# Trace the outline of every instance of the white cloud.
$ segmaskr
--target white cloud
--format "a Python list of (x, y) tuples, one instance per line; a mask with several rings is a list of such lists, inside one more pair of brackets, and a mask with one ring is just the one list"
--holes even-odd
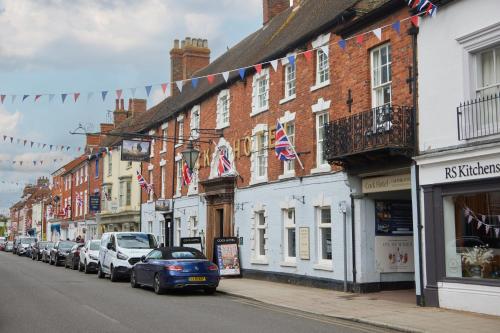
[[(5, 108), (0, 105), (0, 134), (3, 135), (9, 135), (11, 136), (16, 134), (16, 130), (19, 123), (21, 119), (21, 113), (17, 111), (13, 113), (9, 113)], [(3, 138), (0, 139), (3, 140)]]

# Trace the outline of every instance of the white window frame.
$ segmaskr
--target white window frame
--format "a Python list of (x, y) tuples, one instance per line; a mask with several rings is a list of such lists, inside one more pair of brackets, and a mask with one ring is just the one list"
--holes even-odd
[[(319, 265), (327, 267), (332, 267), (333, 263), (333, 244), (332, 215), (332, 211), (331, 206), (321, 206), (316, 207), (316, 211), (317, 241), (317, 261)], [(332, 259), (323, 258), (323, 250), (322, 233), (323, 229), (330, 229), (330, 248)], [(322, 211), (327, 209), (330, 211), (330, 223), (322, 223)]]
[[(370, 51), (371, 69), (370, 67), (371, 77), (371, 86), (372, 104), (372, 108), (374, 108), (386, 105), (390, 105), (392, 101), (392, 66), (391, 43), (386, 43), (375, 48)], [(379, 93), (385, 91), (383, 90), (388, 87), (389, 89), (389, 101), (384, 102), (379, 100)], [(388, 58), (388, 62), (382, 66), (382, 50), (386, 48), (386, 54)], [(387, 81), (382, 82), (382, 71), (386, 71)], [(379, 77), (381, 82), (376, 82), (376, 71), (380, 71)], [(375, 66), (375, 59), (378, 58), (378, 66)]]
[[(266, 111), (269, 110), (269, 96), (270, 76), (269, 67), (268, 67), (261, 70), (260, 74), (256, 72), (253, 77), (252, 94), (252, 111), (250, 117)], [(261, 105), (260, 104), (261, 97), (263, 100), (265, 104)], [(261, 92), (261, 87), (263, 89)]]
[(106, 156), (107, 160), (107, 166), (108, 170), (107, 170), (108, 172), (107, 173), (108, 177), (112, 176), (112, 168), (113, 164), (112, 160), (112, 156), (109, 152)]
[[(149, 184), (152, 190), (154, 187), (154, 175), (153, 168), (152, 168), (148, 170), (148, 172)], [(148, 200), (152, 202), (154, 199), (154, 192), (155, 191), (151, 190), (148, 195), (149, 195), (149, 199)]]
[(182, 194), (182, 157), (180, 156), (179, 155), (176, 159), (175, 164), (176, 162), (176, 190), (175, 197), (180, 197)]
[(87, 182), (88, 180), (88, 164), (85, 164), (84, 169), (84, 181)]
[[(283, 126), (290, 142), (294, 147), (295, 145), (295, 133), (296, 129), (294, 121), (290, 121), (284, 124), (283, 125)], [(288, 161), (283, 161), (283, 174), (286, 175), (294, 176), (295, 174), (295, 159)], [(290, 134), (291, 131), (290, 128), (293, 127), (293, 132), (294, 133)]]
[[(324, 158), (322, 156), (324, 151), (323, 146), (324, 138), (321, 138), (320, 131), (321, 131), (321, 127), (323, 127), (323, 135), (324, 133), (324, 125), (329, 122), (329, 115), (328, 111), (324, 111), (326, 112), (321, 112), (316, 114), (316, 168), (326, 167), (329, 171), (330, 167), (327, 161), (322, 159)], [(320, 121), (321, 117), (322, 118), (326, 116), (327, 117), (327, 121), (321, 124)]]
[(200, 134), (199, 130), (200, 128), (201, 110), (200, 105), (196, 105), (191, 109), (190, 118), (190, 139), (195, 139), (199, 138)]
[(189, 233), (190, 237), (198, 237), (198, 227), (199, 223), (198, 218), (197, 216), (190, 216), (189, 219), (189, 223), (188, 227), (189, 229)]
[[(297, 240), (296, 217), (296, 212), (295, 208), (282, 209), (283, 221), (283, 247), (284, 261), (290, 263), (295, 263), (297, 255)], [(294, 233), (295, 239), (294, 241), (295, 245), (294, 254), (295, 255), (291, 256), (289, 250), (289, 231), (294, 229)], [(290, 219), (290, 212), (293, 212), (293, 215)]]
[(184, 141), (184, 117), (185, 116), (181, 115), (177, 117), (177, 132), (179, 133), (176, 133), (177, 137), (175, 148), (177, 148), (183, 145)]
[[(312, 43), (313, 49), (316, 49), (315, 80), (315, 84), (309, 89), (312, 91), (322, 88), (330, 84), (330, 75), (331, 77), (329, 62), (330, 60), (329, 53), (330, 33), (318, 36)], [(326, 62), (323, 62), (322, 60), (323, 54), (326, 58)], [(322, 74), (327, 77), (322, 81)], [(325, 63), (325, 68), (320, 66)]]
[(165, 182), (166, 178), (166, 165), (161, 165), (160, 168), (160, 178), (161, 194), (161, 198), (164, 199), (166, 198), (166, 186)]
[(165, 220), (161, 219), (160, 221), (159, 219), (159, 234), (157, 238), (157, 240), (159, 244), (163, 243), (164, 245), (165, 241)]
[[(153, 137), (151, 141), (150, 152), (150, 158), (154, 158), (155, 150), (155, 145), (156, 141)], [(154, 130), (150, 130), (148, 134), (151, 136), (153, 136), (155, 135), (155, 131)]]
[(148, 233), (153, 233), (153, 221), (148, 221)]
[[(485, 97), (500, 93), (500, 61), (496, 62), (500, 57), (500, 46), (498, 45), (488, 47), (488, 48), (474, 54), (474, 59), (476, 71), (475, 80), (475, 98)], [(494, 83), (484, 86), (480, 85), (480, 81), (482, 80), (482, 54), (492, 52), (493, 56), (493, 67), (492, 72)], [(484, 94), (483, 92), (492, 89), (496, 91)]]
[(225, 89), (220, 91), (217, 98), (217, 111), (216, 128), (221, 129), (230, 126), (230, 89)]
[(292, 100), (296, 98), (297, 80), (297, 67), (295, 61), (292, 65), (288, 59), (288, 57), (294, 54), (288, 54), (287, 57), (282, 59), (283, 69), (283, 73), (284, 77), (283, 80), (284, 84), (283, 88), (284, 98), (278, 102), (279, 104), (283, 104)]
[[(264, 262), (267, 261), (268, 247), (267, 235), (268, 231), (268, 224), (267, 215), (264, 210), (254, 211), (254, 240), (255, 242), (253, 254), (253, 259)], [(260, 224), (260, 219), (261, 215), (264, 220), (264, 224)], [(262, 255), (261, 248), (262, 242), (265, 244), (263, 246), (264, 252)], [(260, 233), (263, 229), (263, 234)]]
[[(269, 142), (268, 134), (269, 136), (267, 124), (259, 124), (252, 130), (252, 142), (251, 165), (251, 184), (254, 184), (268, 181), (268, 140)], [(264, 170), (263, 174), (259, 174), (261, 166), (262, 166)], [(263, 143), (262, 147), (258, 147), (260, 142)], [(264, 163), (263, 165), (260, 163)]]
[(84, 195), (83, 201), (84, 199), (83, 211), (85, 215), (87, 213), (88, 201), (88, 192), (89, 191), (85, 190), (83, 195)]
[(162, 141), (162, 148), (160, 152), (162, 154), (167, 152), (167, 145), (168, 143), (166, 139), (168, 136), (168, 123), (164, 123), (161, 127)]
[(180, 242), (181, 238), (181, 230), (182, 232), (181, 225), (181, 219), (180, 217), (176, 217), (175, 219), (174, 217), (175, 235), (175, 243), (177, 246), (181, 246)]

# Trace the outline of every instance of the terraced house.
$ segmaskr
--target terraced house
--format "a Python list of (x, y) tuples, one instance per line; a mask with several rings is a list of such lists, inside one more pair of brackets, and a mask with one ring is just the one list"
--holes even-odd
[[(234, 236), (239, 238), (243, 273), (248, 276), (359, 291), (369, 291), (387, 288), (413, 288), (415, 282), (411, 180), (411, 157), (414, 152), (414, 44), (415, 24), (409, 20), (411, 13), (404, 1), (366, 1), (360, 0), (324, 1), (270, 1), (263, 1), (263, 27), (247, 37), (212, 62), (207, 40), (188, 38), (174, 42), (171, 52), (171, 96), (139, 117), (130, 118), (111, 133), (139, 133), (153, 138), (150, 163), (142, 163), (141, 172), (154, 189), (151, 193), (142, 193), (141, 230), (154, 233), (167, 244), (178, 245), (181, 237), (201, 236), (206, 254), (211, 257), (214, 237)], [(282, 125), (295, 148), (298, 159), (283, 161), (277, 158), (274, 149), (278, 122)], [(190, 177), (181, 154), (187, 150), (200, 152)], [(154, 208), (161, 199), (167, 200), (167, 212), (159, 212)]]

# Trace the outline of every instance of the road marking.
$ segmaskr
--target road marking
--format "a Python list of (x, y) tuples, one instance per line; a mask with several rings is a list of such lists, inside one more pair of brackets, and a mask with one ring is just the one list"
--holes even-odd
[(120, 324), (121, 323), (117, 320), (104, 314), (100, 312), (96, 309), (90, 306), (86, 305), (81, 305), (85, 308), (102, 317), (116, 324)]
[(375, 332), (381, 332), (385, 333), (390, 332), (397, 332), (396, 330), (386, 329), (379, 327), (375, 326), (371, 326), (362, 322), (356, 323), (355, 322), (351, 323), (346, 319), (321, 317), (319, 315), (309, 314), (305, 312), (299, 312), (298, 310), (290, 309), (283, 307), (272, 305), (267, 305), (263, 303), (256, 301), (241, 299), (234, 299), (236, 302), (248, 305), (259, 309), (268, 310), (302, 318), (308, 319), (314, 321), (329, 324), (334, 324), (346, 328), (350, 328), (362, 332), (372, 333)]

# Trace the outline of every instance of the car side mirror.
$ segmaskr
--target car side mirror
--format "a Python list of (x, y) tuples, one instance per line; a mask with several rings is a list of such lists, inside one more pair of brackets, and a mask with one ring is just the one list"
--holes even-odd
[(142, 261), (140, 262), (146, 262), (147, 261), (146, 256), (143, 255), (140, 260)]
[(108, 250), (112, 250), (113, 248), (113, 247), (112, 243), (107, 243), (107, 248)]

